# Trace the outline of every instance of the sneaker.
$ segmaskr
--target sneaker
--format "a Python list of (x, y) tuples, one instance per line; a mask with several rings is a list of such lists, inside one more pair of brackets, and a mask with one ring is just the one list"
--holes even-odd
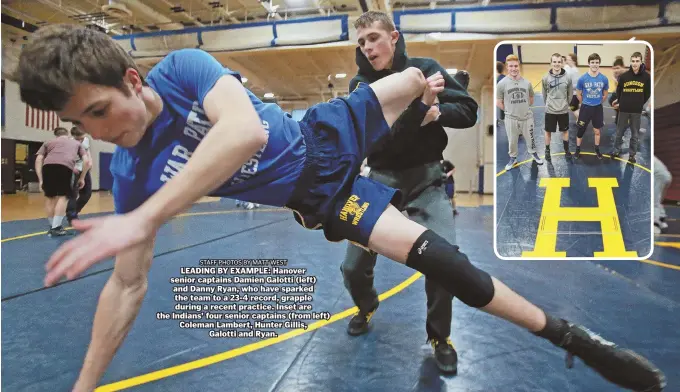
[(662, 391), (666, 384), (666, 379), (663, 373), (649, 361), (638, 354), (628, 349), (623, 349), (593, 333), (584, 327), (572, 324), (564, 320), (558, 320), (564, 323), (560, 327), (561, 341), (553, 344), (567, 351), (567, 368), (573, 368), (573, 356), (579, 357), (583, 362), (601, 375), (605, 379), (623, 388), (643, 392)]
[(53, 237), (64, 236), (68, 234), (69, 233), (65, 230), (64, 230), (63, 226), (59, 226), (55, 228), (50, 228), (50, 230), (48, 232), (48, 236)]
[(654, 225), (658, 227), (659, 227), (659, 229), (663, 231), (667, 229), (668, 228), (668, 224), (663, 220), (659, 219), (654, 221)]
[(506, 164), (505, 169), (506, 170), (511, 170), (513, 167), (517, 162), (517, 158), (515, 157), (511, 157), (509, 162)]
[(369, 327), (369, 323), (372, 317), (377, 310), (379, 303), (379, 301), (372, 310), (365, 314), (360, 311), (352, 317), (348, 325), (347, 331), (349, 335), (354, 336), (358, 336), (368, 332)]
[(539, 165), (542, 165), (543, 163), (543, 162), (540, 157), (539, 157), (537, 153), (533, 153), (532, 156), (533, 160)]
[(457, 373), (457, 366), (458, 358), (457, 353), (449, 337), (445, 341), (441, 341), (435, 338), (430, 339), (429, 341), (433, 348), (435, 361), (441, 372), (453, 374)]

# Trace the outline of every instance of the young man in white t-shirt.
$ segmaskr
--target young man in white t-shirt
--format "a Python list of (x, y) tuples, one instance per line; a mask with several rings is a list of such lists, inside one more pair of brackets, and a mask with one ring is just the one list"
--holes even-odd
[[(72, 220), (77, 219), (80, 212), (90, 199), (92, 192), (92, 184), (90, 172), (91, 165), (85, 168), (85, 179), (73, 184), (73, 193), (69, 199), (66, 212), (66, 216), (69, 223), (70, 224)], [(84, 132), (77, 127), (73, 127), (71, 130), (71, 135), (75, 140), (79, 141), (86, 153), (88, 159), (91, 161), (90, 148), (90, 139)], [(76, 162), (74, 170), (78, 176), (83, 170), (83, 159), (81, 158)]]

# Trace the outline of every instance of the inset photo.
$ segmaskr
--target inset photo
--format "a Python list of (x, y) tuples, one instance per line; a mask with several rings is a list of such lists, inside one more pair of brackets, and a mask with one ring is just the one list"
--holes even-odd
[(494, 245), (497, 256), (503, 259), (645, 259), (653, 253), (653, 104), (653, 48), (645, 41), (525, 41), (511, 42), (505, 41), (496, 46), (495, 125), (495, 224)]

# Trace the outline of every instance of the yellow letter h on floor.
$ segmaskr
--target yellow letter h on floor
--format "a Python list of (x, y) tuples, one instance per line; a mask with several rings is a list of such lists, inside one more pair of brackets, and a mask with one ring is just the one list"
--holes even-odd
[(590, 188), (596, 188), (598, 207), (560, 207), (562, 188), (570, 187), (570, 178), (541, 178), (540, 186), (546, 188), (545, 196), (533, 251), (526, 251), (522, 252), (522, 257), (566, 257), (566, 251), (556, 252), (556, 247), (559, 222), (600, 222), (604, 251), (594, 252), (594, 257), (638, 257), (637, 251), (626, 251), (613, 192), (613, 187), (618, 187), (617, 178), (589, 178), (588, 183)]

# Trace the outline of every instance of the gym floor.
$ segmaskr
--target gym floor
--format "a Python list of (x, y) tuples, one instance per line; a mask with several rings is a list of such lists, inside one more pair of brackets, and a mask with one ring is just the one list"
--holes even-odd
[[(100, 390), (171, 391), (485, 391), (618, 391), (577, 360), (574, 369), (566, 369), (564, 352), (520, 329), (455, 301), (453, 311), (452, 340), (459, 354), (458, 376), (439, 375), (430, 348), (426, 346), (424, 278), (407, 268), (381, 258), (376, 268), (376, 286), (383, 303), (371, 321), (371, 332), (359, 337), (348, 337), (345, 326), (356, 309), (343, 285), (340, 269), (346, 243), (327, 243), (320, 232), (301, 229), (289, 211), (264, 207), (249, 211), (234, 208), (233, 200), (202, 202), (161, 229), (149, 278), (148, 292), (136, 322), (102, 380)], [(652, 259), (645, 262), (629, 261), (610, 262), (504, 261), (495, 257), (493, 249), (493, 206), (462, 207), (447, 237), (456, 241), (473, 262), (547, 310), (584, 325), (603, 336), (648, 357), (666, 372), (670, 392), (680, 388), (680, 346), (668, 343), (680, 341), (680, 331), (676, 326), (680, 303), (678, 234), (659, 237)], [(2, 389), (9, 391), (68, 391), (77, 376), (88, 344), (98, 296), (111, 272), (112, 261), (103, 262), (76, 280), (43, 289), (44, 265), (50, 253), (70, 237), (48, 238), (44, 218), (2, 222)], [(317, 277), (312, 303), (314, 312), (329, 312), (330, 320), (307, 320), (308, 329), (280, 330), (276, 338), (210, 338), (206, 330), (180, 328), (178, 320), (157, 320), (157, 312), (171, 312), (176, 303), (169, 278), (181, 276), (180, 267), (196, 267), (202, 258), (251, 258), (288, 259), (287, 267), (308, 268), (306, 275)], [(680, 209), (669, 208), (670, 217), (680, 218)]]

